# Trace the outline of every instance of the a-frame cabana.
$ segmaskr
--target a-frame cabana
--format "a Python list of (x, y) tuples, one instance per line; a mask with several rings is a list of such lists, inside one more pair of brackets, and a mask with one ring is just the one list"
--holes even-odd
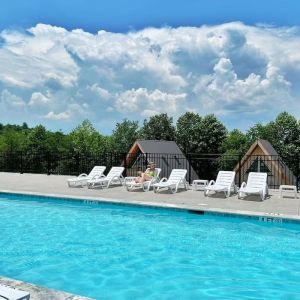
[(150, 161), (154, 162), (156, 166), (162, 169), (161, 176), (164, 177), (164, 176), (168, 177), (172, 169), (179, 168), (188, 170), (187, 175), (187, 179), (191, 181), (197, 178), (197, 174), (196, 173), (183, 153), (178, 146), (175, 141), (151, 140), (137, 140), (132, 146), (127, 155), (123, 165), (126, 165), (127, 175), (135, 175), (138, 170), (145, 169), (147, 165)]
[(278, 186), (284, 184), (291, 185), (295, 185), (296, 181), (296, 177), (286, 164), (278, 153), (271, 144), (268, 140), (258, 139), (251, 146), (239, 163), (235, 166), (234, 170), (236, 173), (236, 178), (240, 178), (246, 181), (248, 176), (249, 172), (266, 172), (268, 175), (268, 183), (269, 187), (274, 188), (278, 188)]

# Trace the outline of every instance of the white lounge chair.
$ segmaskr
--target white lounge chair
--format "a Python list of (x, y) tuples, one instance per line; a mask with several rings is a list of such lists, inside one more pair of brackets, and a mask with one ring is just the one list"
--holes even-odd
[(80, 186), (82, 187), (87, 184), (87, 180), (89, 180), (99, 178), (102, 176), (103, 176), (103, 172), (105, 171), (106, 167), (104, 166), (95, 166), (91, 171), (89, 174), (83, 173), (78, 176), (79, 177), (68, 179), (67, 182), (69, 187), (73, 187)]
[(124, 172), (124, 167), (112, 167), (107, 176), (105, 176), (103, 175), (102, 177), (93, 179), (87, 180), (87, 187), (90, 188), (98, 186), (107, 188), (112, 184), (118, 183), (122, 185), (123, 185), (124, 179), (123, 175), (122, 177), (123, 170)]
[(30, 298), (30, 294), (27, 292), (22, 291), (11, 287), (3, 286), (5, 285), (0, 285), (0, 299), (17, 300), (29, 300)]
[(157, 183), (153, 184), (153, 189), (156, 194), (161, 188), (165, 188), (170, 189), (172, 193), (176, 193), (179, 187), (182, 186), (187, 190), (187, 185), (186, 178), (187, 170), (185, 169), (173, 169), (170, 174), (169, 178), (164, 177)]
[(210, 191), (217, 192), (224, 192), (226, 197), (230, 196), (231, 191), (232, 187), (236, 192), (236, 187), (234, 182), (235, 176), (235, 172), (233, 171), (219, 171), (216, 181), (212, 180), (209, 183), (207, 187), (205, 187), (204, 194), (207, 197)]
[(154, 184), (158, 182), (159, 182), (159, 176), (161, 172), (161, 169), (159, 168), (155, 168), (155, 175), (152, 179), (141, 183), (137, 182), (135, 182), (135, 178), (137, 177), (126, 177), (125, 180), (125, 185), (128, 191), (131, 191), (135, 189), (142, 188), (144, 192), (145, 191), (149, 191), (151, 187)]
[(242, 183), (241, 187), (238, 192), (238, 198), (240, 198), (244, 196), (245, 195), (254, 194), (259, 195), (262, 201), (263, 201), (268, 193), (267, 178), (267, 173), (254, 172), (249, 172), (247, 183), (245, 182)]

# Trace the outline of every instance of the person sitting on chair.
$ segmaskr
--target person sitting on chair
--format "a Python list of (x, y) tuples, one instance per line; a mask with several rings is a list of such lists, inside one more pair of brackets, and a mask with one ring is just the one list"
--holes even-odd
[(143, 182), (151, 180), (155, 175), (156, 171), (155, 167), (155, 163), (150, 161), (145, 172), (138, 171), (138, 177), (135, 178), (135, 182), (138, 183), (143, 183)]

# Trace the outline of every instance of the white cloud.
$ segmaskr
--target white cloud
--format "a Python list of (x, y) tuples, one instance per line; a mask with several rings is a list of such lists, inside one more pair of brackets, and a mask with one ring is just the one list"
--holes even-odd
[(61, 121), (73, 119), (77, 119), (77, 120), (81, 118), (85, 119), (88, 116), (89, 104), (85, 103), (79, 104), (73, 101), (73, 99), (70, 99), (71, 103), (69, 103), (65, 110), (61, 112), (57, 113), (53, 112), (52, 110), (45, 115), (40, 116), (42, 117), (42, 118), (50, 120)]
[(6, 89), (5, 89), (1, 92), (1, 96), (0, 99), (2, 104), (7, 105), (13, 107), (17, 109), (17, 108), (21, 108), (25, 106), (26, 106), (26, 102), (20, 97), (10, 92)]
[(251, 108), (258, 111), (267, 110), (274, 107), (274, 103), (283, 107), (285, 101), (293, 101), (290, 94), (291, 83), (284, 79), (277, 68), (270, 65), (267, 66), (265, 77), (252, 73), (245, 79), (239, 79), (233, 68), (233, 66), (230, 60), (231, 59), (221, 58), (213, 68), (214, 72), (207, 80), (201, 80), (195, 85), (194, 92), (198, 95), (200, 101), (209, 109), (218, 111), (220, 110), (226, 113), (226, 107), (227, 109), (227, 113), (233, 112), (240, 113), (242, 111), (247, 112)]
[(120, 94), (116, 102), (115, 107), (117, 110), (123, 113), (141, 112), (142, 116), (147, 116), (162, 112), (167, 112), (173, 114), (177, 112), (177, 107), (185, 100), (186, 94), (174, 94), (164, 93), (159, 90), (149, 91), (144, 88), (139, 88), (126, 91)]
[(32, 88), (38, 86), (42, 86), (50, 80), (56, 81), (64, 87), (69, 87), (73, 85), (76, 80), (79, 69), (77, 65), (70, 56), (65, 47), (64, 37), (68, 37), (68, 31), (59, 28), (41, 24), (28, 30), (30, 34), (24, 34), (13, 31), (3, 31), (0, 36), (4, 41), (4, 45), (0, 50), (0, 64), (1, 66), (0, 81), (9, 85), (25, 88)]
[(90, 91), (94, 92), (98, 97), (99, 95), (99, 98), (104, 100), (108, 100), (111, 96), (110, 92), (105, 89), (100, 87), (99, 85), (95, 83), (95, 84), (92, 85), (87, 87)]
[(65, 112), (57, 113), (53, 113), (55, 112), (51, 111), (46, 115), (45, 114), (44, 118), (52, 120), (66, 120), (70, 118), (70, 117), (69, 113)]
[(52, 101), (51, 100), (49, 97), (49, 96), (50, 95), (46, 96), (39, 92), (36, 92), (32, 93), (30, 100), (28, 104), (31, 106), (39, 105), (43, 105), (47, 104)]
[[(300, 95), (299, 81), (300, 77), (300, 43), (299, 28), (282, 28), (266, 26), (248, 26), (238, 22), (212, 26), (168, 28), (147, 28), (140, 31), (125, 33), (115, 33), (100, 31), (96, 34), (91, 34), (80, 29), (69, 31), (63, 28), (42, 24), (29, 29), (27, 33), (8, 30), (0, 32), (0, 38), (4, 41), (0, 47), (0, 86), (2, 90), (0, 108), (14, 107), (10, 115), (13, 120), (16, 110), (27, 107), (28, 111), (23, 117), (38, 121), (41, 114), (48, 120), (68, 120), (75, 125), (83, 118), (89, 117), (95, 122), (127, 117), (139, 119), (161, 112), (166, 112), (176, 117), (183, 113), (188, 109), (203, 114), (211, 112), (227, 116), (228, 123), (231, 119), (244, 118), (251, 111), (251, 118), (261, 118), (273, 115), (282, 110), (288, 110), (296, 115), (300, 113), (298, 102)], [(28, 104), (22, 99), (27, 99)]]

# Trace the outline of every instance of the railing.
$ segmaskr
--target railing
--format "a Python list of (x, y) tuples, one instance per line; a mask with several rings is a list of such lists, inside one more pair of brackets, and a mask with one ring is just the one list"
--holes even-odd
[(41, 153), (33, 152), (0, 152), (0, 172), (36, 173), (68, 175), (76, 175), (89, 172), (94, 165), (103, 165), (107, 167), (107, 171), (113, 166), (123, 165), (125, 167), (124, 176), (135, 176), (138, 170), (144, 170), (149, 161), (154, 161), (158, 167), (162, 168), (162, 176), (168, 176), (173, 168), (182, 168), (188, 170), (187, 177), (189, 182), (197, 178), (204, 179), (215, 179), (219, 170), (236, 170), (236, 184), (240, 186), (243, 181), (247, 181), (249, 171), (268, 172), (268, 184), (270, 188), (277, 188), (282, 184), (289, 184), (296, 185), (299, 190), (300, 186), (300, 157), (298, 156), (287, 158), (283, 158), (279, 156), (269, 156), (261, 155), (245, 156), (217, 154), (194, 154), (146, 153), (131, 154), (123, 153), (55, 153), (45, 152)]

